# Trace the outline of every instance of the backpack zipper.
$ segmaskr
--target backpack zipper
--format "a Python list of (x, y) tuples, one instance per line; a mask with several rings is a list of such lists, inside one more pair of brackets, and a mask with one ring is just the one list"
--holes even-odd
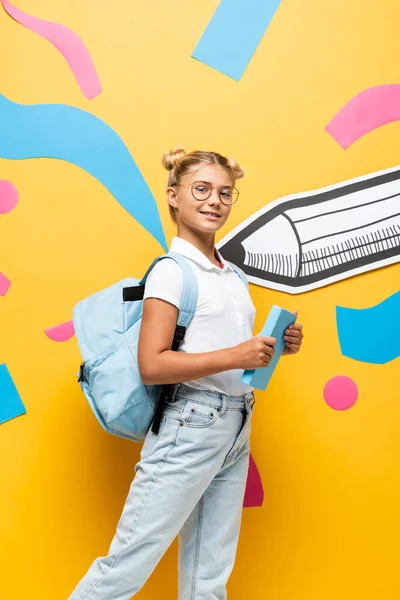
[(86, 380), (84, 372), (85, 362), (82, 362), (80, 365), (79, 375), (78, 379), (78, 383), (83, 382), (87, 381)]

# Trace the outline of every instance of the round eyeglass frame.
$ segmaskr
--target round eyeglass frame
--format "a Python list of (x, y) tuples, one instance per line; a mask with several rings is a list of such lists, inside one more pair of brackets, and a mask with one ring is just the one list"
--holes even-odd
[[(228, 203), (222, 199), (220, 194), (220, 190), (230, 186), (224, 186), (217, 188), (213, 186), (207, 182), (199, 181), (195, 181), (194, 183), (186, 184), (175, 184), (170, 187), (191, 187), (191, 193), (193, 197), (196, 201), (206, 201), (211, 197), (213, 190), (217, 190), (219, 198), (222, 203), (227, 206), (231, 206), (236, 203), (238, 199), (240, 194), (239, 190), (233, 186), (231, 187), (232, 191), (236, 193), (236, 197), (233, 201)], [(196, 197), (193, 190), (193, 186), (200, 183), (205, 184), (210, 186), (210, 190), (209, 195), (205, 198), (200, 199)]]

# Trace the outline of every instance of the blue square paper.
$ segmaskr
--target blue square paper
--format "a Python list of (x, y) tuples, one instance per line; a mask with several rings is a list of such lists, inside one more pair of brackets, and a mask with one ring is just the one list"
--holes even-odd
[(275, 13), (280, 4), (281, 0), (221, 0), (209, 24), (192, 54), (193, 57), (237, 81), (240, 80)]

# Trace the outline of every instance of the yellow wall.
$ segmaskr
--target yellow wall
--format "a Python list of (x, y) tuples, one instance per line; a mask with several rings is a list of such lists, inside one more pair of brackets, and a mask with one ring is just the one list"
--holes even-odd
[[(331, 2), (284, 0), (240, 84), (192, 59), (190, 55), (219, 1), (109, 2), (102, 0), (15, 0), (16, 6), (43, 18), (63, 23), (80, 34), (89, 48), (105, 91), (91, 102), (85, 99), (59, 53), (42, 39), (20, 26), (0, 11), (0, 91), (16, 103), (54, 102), (75, 105), (101, 117), (122, 135), (156, 197), (168, 240), (174, 234), (164, 199), (165, 174), (160, 164), (161, 153), (174, 145), (215, 150), (235, 156), (247, 169), (247, 177), (240, 183), (241, 197), (231, 216), (231, 228), (266, 203), (282, 195), (320, 187), (400, 163), (400, 122), (370, 133), (345, 152), (323, 129), (339, 108), (359, 91), (372, 85), (399, 82), (400, 38), (398, 34), (400, 6), (396, 0), (338, 0)], [(74, 381), (79, 355), (75, 339), (59, 344), (49, 340), (42, 330), (71, 318), (71, 309), (78, 299), (125, 276), (139, 276), (161, 247), (125, 212), (99, 183), (71, 164), (45, 159), (27, 161), (0, 160), (0, 179), (9, 179), (19, 188), (20, 202), (15, 211), (0, 217), (0, 269), (13, 281), (8, 295), (0, 300), (0, 363), (6, 362), (27, 408), (28, 414), (0, 426), (0, 533), (1, 597), (7, 600), (64, 600), (97, 554), (106, 553), (132, 477), (140, 447), (102, 432)], [(271, 303), (299, 309), (306, 334), (304, 349), (297, 358), (283, 360), (266, 394), (259, 394), (252, 440), (253, 453), (263, 478), (266, 496), (263, 508), (245, 511), (236, 567), (229, 585), (230, 600), (300, 600), (395, 599), (399, 598), (398, 557), (400, 484), (399, 399), (395, 384), (399, 361), (380, 366), (357, 363), (341, 356), (335, 325), (335, 305), (371, 307), (399, 289), (400, 266), (392, 266), (296, 297), (252, 286), (251, 292), (258, 311), (257, 328), (261, 327)], [(360, 398), (352, 410), (337, 413), (326, 405), (321, 394), (326, 381), (337, 373), (353, 377), (359, 388)], [(138, 598), (176, 599), (176, 549), (174, 545)]]

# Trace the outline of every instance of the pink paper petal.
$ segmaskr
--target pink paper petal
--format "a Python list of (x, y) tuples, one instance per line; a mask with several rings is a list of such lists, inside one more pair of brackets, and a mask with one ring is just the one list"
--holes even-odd
[(250, 454), (248, 475), (246, 489), (243, 506), (245, 507), (257, 507), (262, 506), (264, 498), (264, 492), (260, 475), (254, 460), (251, 454)]
[(343, 106), (325, 128), (328, 133), (345, 149), (361, 137), (373, 130), (386, 124), (391, 122), (400, 120), (400, 84), (389, 84), (368, 88), (352, 98), (348, 103)]
[(0, 272), (0, 296), (5, 296), (8, 291), (11, 284), (11, 282), (5, 275)]
[(326, 403), (332, 408), (339, 411), (346, 410), (352, 407), (358, 399), (358, 389), (356, 383), (351, 378), (344, 376), (337, 376), (330, 379), (326, 384), (323, 392)]
[(33, 32), (48, 40), (52, 45), (56, 47), (65, 58), (81, 89), (85, 96), (90, 99), (100, 94), (102, 90), (98, 76), (92, 60), (86, 46), (78, 35), (70, 29), (63, 25), (33, 17), (12, 6), (7, 0), (1, 0), (5, 10), (15, 20)]
[(63, 342), (67, 341), (72, 338), (75, 333), (73, 322), (69, 321), (64, 323), (45, 330), (47, 337), (52, 340), (58, 342)]
[(0, 180), (0, 214), (4, 214), (9, 212), (13, 210), (18, 202), (18, 193), (17, 189), (10, 181), (4, 180)]

